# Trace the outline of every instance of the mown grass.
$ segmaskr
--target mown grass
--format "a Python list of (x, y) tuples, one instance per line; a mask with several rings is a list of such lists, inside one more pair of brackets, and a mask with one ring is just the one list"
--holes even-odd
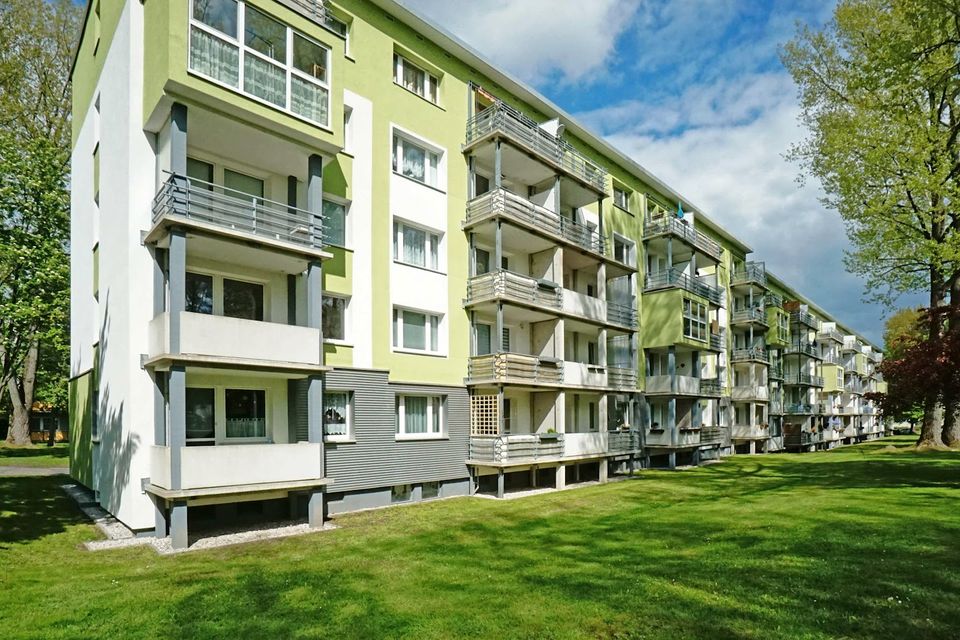
[(740, 457), (693, 470), (643, 472), (640, 479), (509, 501), (459, 499), (338, 517), (336, 531), (162, 558), (146, 548), (92, 554), (77, 547), (96, 534), (59, 491), (57, 479), (0, 478), (0, 593), (6, 593), (0, 631), (4, 638), (144, 637), (265, 638), (593, 638), (952, 638), (960, 636), (960, 453), (895, 451), (910, 441), (906, 437), (826, 453)]
[(51, 447), (45, 444), (41, 444), (21, 447), (13, 447), (0, 443), (0, 466), (6, 466), (48, 468), (67, 467), (69, 463), (69, 445), (65, 443), (59, 443)]

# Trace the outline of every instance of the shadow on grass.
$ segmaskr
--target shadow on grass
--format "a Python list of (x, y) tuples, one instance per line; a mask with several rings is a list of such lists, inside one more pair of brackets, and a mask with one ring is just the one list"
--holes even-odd
[(0, 477), (0, 549), (6, 549), (12, 544), (28, 542), (49, 535), (63, 532), (67, 526), (84, 522), (85, 518), (76, 505), (60, 488), (64, 481), (64, 477)]

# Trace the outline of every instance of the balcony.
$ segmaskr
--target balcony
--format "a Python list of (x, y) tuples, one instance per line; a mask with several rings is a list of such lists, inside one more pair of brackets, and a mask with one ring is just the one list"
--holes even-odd
[(792, 311), (790, 315), (791, 323), (804, 325), (816, 330), (819, 330), (819, 321), (812, 315), (806, 312), (800, 311)]
[(770, 363), (766, 349), (761, 347), (753, 347), (747, 348), (735, 349), (731, 355), (731, 362), (735, 363), (740, 362), (756, 362), (766, 364)]
[(703, 445), (729, 446), (731, 444), (730, 437), (730, 430), (724, 427), (714, 426), (705, 426), (700, 428), (700, 444)]
[(782, 365), (778, 364), (771, 364), (768, 370), (768, 378), (772, 380), (784, 380), (784, 375)]
[(557, 386), (562, 385), (564, 378), (562, 360), (515, 353), (497, 353), (469, 358), (468, 367), (467, 384), (477, 384), (496, 383), (546, 385)]
[(497, 102), (474, 116), (467, 124), (464, 152), (488, 138), (503, 138), (520, 148), (528, 152), (546, 164), (585, 185), (600, 194), (606, 194), (606, 184), (607, 170), (587, 158), (567, 142), (543, 129), (538, 123), (518, 110), (502, 102)]
[(322, 443), (294, 443), (290, 444), (254, 444), (184, 447), (180, 448), (181, 464), (179, 489), (175, 490), (171, 481), (171, 447), (153, 446), (151, 450), (151, 472), (149, 483), (155, 487), (168, 491), (191, 492), (198, 495), (236, 492), (236, 488), (269, 490), (323, 484), (322, 459)]
[(835, 329), (821, 329), (817, 334), (817, 339), (821, 341), (833, 341), (842, 344), (844, 340), (843, 334)]
[(637, 313), (633, 302), (628, 303), (624, 303), (612, 301), (607, 301), (606, 306), (606, 319), (607, 323), (627, 328), (633, 331), (637, 330)]
[(561, 243), (602, 256), (606, 256), (606, 247), (603, 238), (595, 231), (586, 226), (561, 217), (556, 213), (502, 189), (490, 191), (468, 202), (465, 221), (462, 226), (466, 229), (489, 219), (501, 217), (522, 227)]
[(610, 388), (628, 391), (635, 391), (637, 387), (638, 377), (635, 369), (609, 366), (607, 369), (607, 383)]
[(568, 386), (575, 387), (606, 388), (608, 383), (606, 368), (602, 366), (579, 362), (567, 361), (563, 363), (563, 384)]
[(171, 314), (166, 312), (154, 317), (149, 326), (147, 366), (165, 366), (174, 361), (206, 365), (234, 366), (266, 370), (282, 370), (296, 372), (311, 372), (323, 369), (320, 331), (313, 328), (190, 312), (178, 313), (180, 329), (180, 347), (178, 353), (172, 354), (169, 342)]
[(719, 378), (704, 378), (700, 380), (699, 389), (700, 395), (706, 397), (719, 397), (722, 392), (722, 387)]
[(777, 308), (781, 308), (783, 304), (783, 299), (780, 295), (770, 292), (766, 292), (763, 298), (764, 302), (764, 306), (766, 309)]
[(690, 376), (676, 375), (676, 386), (674, 391), (670, 375), (654, 375), (646, 377), (646, 394), (651, 395), (659, 395), (720, 396), (720, 385), (717, 378), (703, 379)]
[(813, 405), (806, 403), (793, 403), (785, 405), (784, 412), (787, 415), (811, 415), (814, 413), (814, 409)]
[(849, 381), (844, 383), (844, 391), (849, 394), (862, 395), (864, 392), (864, 385), (858, 381)]
[(842, 351), (847, 352), (861, 353), (864, 345), (863, 342), (856, 338), (851, 336), (844, 336), (843, 344)]
[(822, 376), (808, 374), (806, 373), (788, 373), (785, 377), (784, 384), (792, 386), (801, 386), (824, 387), (824, 380)]
[(758, 307), (736, 310), (731, 315), (731, 322), (733, 325), (746, 324), (756, 324), (764, 327), (768, 326), (766, 315), (763, 309)]
[(769, 438), (769, 428), (759, 425), (748, 425), (733, 425), (731, 429), (732, 440), (763, 440)]
[(666, 215), (660, 217), (645, 220), (643, 232), (645, 239), (668, 235), (676, 237), (710, 257), (715, 261), (719, 261), (722, 256), (722, 249), (720, 245), (697, 230), (679, 218)]
[(711, 333), (709, 336), (709, 349), (713, 351), (726, 351), (726, 335), (723, 331), (719, 333)]
[(540, 462), (553, 461), (632, 453), (640, 451), (640, 433), (632, 430), (606, 432), (538, 434), (487, 436), (471, 436), (469, 446), (469, 464), (491, 464), (499, 466), (518, 465)]
[(814, 343), (805, 343), (801, 342), (788, 345), (784, 350), (784, 353), (788, 355), (802, 355), (816, 359), (821, 359), (819, 347)]
[(563, 304), (561, 292), (557, 285), (504, 270), (499, 270), (475, 276), (468, 281), (465, 304), (470, 305), (493, 300), (505, 300), (524, 306), (558, 312), (562, 310)]
[(767, 278), (764, 263), (756, 262), (748, 262), (740, 268), (731, 273), (730, 287), (749, 285), (757, 286), (765, 289), (767, 285)]
[(675, 268), (655, 273), (646, 274), (644, 292), (651, 292), (676, 288), (680, 288), (693, 294), (705, 298), (713, 304), (719, 307), (722, 303), (722, 294), (720, 289), (704, 282), (699, 278), (692, 277)]
[(825, 364), (829, 364), (838, 366), (842, 366), (842, 358), (838, 354), (831, 352), (823, 353), (821, 357)]
[(210, 183), (171, 174), (153, 200), (153, 228), (147, 236), (146, 242), (156, 242), (164, 229), (174, 225), (186, 227), (198, 232), (203, 232), (247, 242), (255, 242), (278, 250), (322, 258), (328, 256), (323, 250), (323, 224), (322, 215)]
[(744, 385), (735, 385), (732, 389), (731, 396), (734, 401), (746, 402), (750, 401), (767, 402), (769, 399), (769, 394), (768, 387), (764, 385), (754, 384), (746, 384)]

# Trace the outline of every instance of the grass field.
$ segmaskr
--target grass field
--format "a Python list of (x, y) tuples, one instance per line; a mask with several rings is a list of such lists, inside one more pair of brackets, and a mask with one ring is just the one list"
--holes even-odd
[(11, 447), (0, 443), (0, 466), (35, 467), (68, 467), (68, 445), (63, 443), (50, 447), (45, 444), (25, 447)]
[(25, 637), (416, 638), (897, 638), (957, 638), (960, 628), (960, 453), (906, 451), (909, 439), (899, 438), (826, 453), (735, 457), (723, 463), (689, 470), (643, 472), (640, 479), (512, 500), (457, 499), (338, 517), (336, 531), (161, 558), (147, 547), (93, 554), (77, 548), (96, 534), (59, 491), (57, 478), (0, 478), (0, 593), (4, 594), (0, 633), (6, 639)]

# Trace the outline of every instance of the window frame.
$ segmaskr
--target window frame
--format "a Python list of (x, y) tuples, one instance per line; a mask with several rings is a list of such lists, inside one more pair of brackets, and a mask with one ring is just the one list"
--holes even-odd
[(628, 238), (617, 233), (614, 233), (612, 241), (613, 249), (612, 257), (616, 260), (617, 245), (620, 244), (626, 248), (628, 254), (627, 256), (627, 260), (621, 263), (633, 267), (637, 267), (637, 252), (636, 243)]
[[(268, 399), (269, 391), (265, 387), (241, 386), (231, 384), (216, 388), (221, 399), (223, 408), (222, 429), (222, 443), (261, 443), (270, 441), (270, 430), (269, 403)], [(227, 432), (227, 404), (226, 399), (227, 393), (232, 391), (235, 392), (260, 392), (263, 394), (264, 430), (263, 436), (230, 436)], [(221, 437), (217, 437), (217, 444), (221, 441)]]
[[(394, 174), (440, 192), (446, 192), (446, 150), (394, 125), (391, 129), (391, 168)], [(410, 145), (419, 149), (424, 152), (425, 159), (423, 180), (405, 174), (399, 161), (403, 156), (404, 145)], [(434, 182), (429, 181), (429, 168), (430, 156), (434, 156), (436, 160), (436, 173)]]
[[(445, 233), (420, 224), (410, 222), (400, 217), (393, 217), (393, 259), (395, 263), (429, 271), (446, 276), (446, 263), (444, 254), (445, 242)], [(403, 232), (404, 228), (424, 233), (424, 252), (425, 264), (421, 265), (406, 261), (403, 257), (405, 248)], [(436, 266), (431, 266), (435, 258)]]
[[(324, 396), (323, 429), (323, 438), (325, 442), (355, 442), (354, 421), (355, 412), (354, 405), (354, 391), (331, 389), (325, 391)], [(328, 397), (332, 395), (344, 395), (346, 400), (345, 405), (346, 412), (345, 421), (345, 434), (328, 434), (326, 421), (327, 403)]]
[[(412, 62), (409, 58), (394, 50), (393, 80), (394, 84), (409, 92), (434, 105), (440, 106), (441, 76), (432, 73), (426, 69), (421, 65)], [(403, 80), (404, 65), (406, 65), (422, 75), (422, 84), (424, 93), (420, 93), (406, 86)], [(430, 93), (433, 88), (433, 96), (431, 97)]]
[(335, 299), (343, 302), (342, 322), (343, 326), (343, 338), (330, 338), (325, 330), (323, 333), (323, 342), (338, 345), (351, 345), (352, 336), (349, 331), (351, 325), (350, 320), (350, 310), (351, 296), (343, 294), (323, 291), (322, 296), (322, 301), (321, 305), (323, 312), (323, 317), (326, 317), (324, 302), (329, 299)]
[[(343, 217), (343, 243), (335, 242), (328, 238), (325, 230), (324, 235), (324, 242), (326, 246), (331, 246), (349, 249), (352, 243), (352, 236), (350, 224), (350, 215), (353, 201), (333, 194), (324, 193), (322, 199), (323, 203), (327, 203), (343, 207), (344, 212)], [(327, 229), (326, 220), (326, 216), (324, 216), (324, 229)]]
[[(614, 184), (613, 187), (613, 205), (617, 208), (628, 213), (632, 213), (630, 210), (630, 202), (632, 194), (632, 191), (624, 187)], [(623, 198), (623, 202), (618, 202), (618, 194), (622, 194)]]
[[(709, 315), (707, 311), (707, 305), (688, 297), (682, 297), (683, 337), (705, 343), (709, 340)], [(695, 327), (700, 329), (700, 331), (694, 331)], [(688, 333), (688, 326), (690, 330)]]
[[(435, 440), (447, 438), (446, 396), (414, 393), (398, 393), (395, 397), (395, 440)], [(427, 400), (426, 424), (429, 431), (421, 433), (407, 433), (406, 428), (406, 398), (423, 398)], [(431, 430), (436, 420), (437, 431)]]
[[(212, 316), (225, 317), (252, 322), (274, 322), (270, 300), (270, 281), (238, 273), (216, 271), (209, 269), (188, 264), (185, 273), (213, 278), (212, 290), (213, 302), (212, 313), (208, 314), (200, 312), (190, 311), (185, 312)], [(250, 284), (258, 285), (262, 288), (263, 296), (263, 320), (252, 320), (224, 315), (224, 280), (230, 280)]]
[[(216, 383), (212, 384), (207, 380), (192, 381), (188, 379), (186, 389), (214, 389), (214, 439), (195, 439), (190, 441), (201, 445), (218, 446), (237, 444), (260, 444), (273, 442), (272, 431), (274, 425), (272, 413), (274, 399), (270, 387), (255, 384), (245, 385), (233, 380), (222, 383)], [(264, 395), (264, 437), (228, 437), (226, 433), (226, 390), (237, 391), (262, 391)]]
[[(392, 319), (391, 323), (392, 335), (392, 351), (401, 353), (436, 356), (445, 356), (447, 351), (444, 347), (444, 315), (439, 313), (397, 305), (392, 307)], [(436, 350), (414, 348), (402, 346), (404, 325), (403, 316), (404, 312), (425, 315), (424, 334), (424, 345), (432, 345), (432, 338), (433, 326), (432, 319), (436, 319)]]

